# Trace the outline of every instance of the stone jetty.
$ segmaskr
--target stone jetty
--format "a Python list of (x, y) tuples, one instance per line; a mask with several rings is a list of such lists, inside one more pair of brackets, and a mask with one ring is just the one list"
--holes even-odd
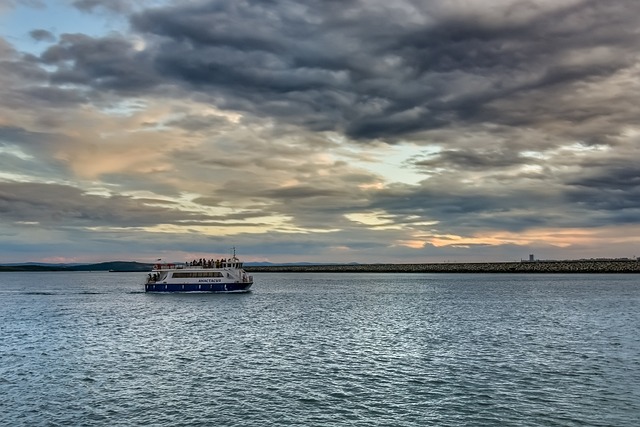
[(640, 261), (633, 259), (623, 259), (621, 260), (580, 260), (558, 261), (538, 261), (475, 263), (434, 263), (412, 264), (361, 264), (281, 265), (255, 266), (244, 266), (247, 272), (275, 272), (282, 273), (293, 272), (316, 273), (324, 272), (349, 273), (640, 273)]

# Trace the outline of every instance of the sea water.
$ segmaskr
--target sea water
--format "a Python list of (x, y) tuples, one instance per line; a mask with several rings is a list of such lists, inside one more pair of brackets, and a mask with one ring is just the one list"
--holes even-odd
[(143, 294), (144, 273), (0, 273), (0, 426), (537, 426), (640, 426), (640, 275), (347, 274), (255, 274), (254, 291), (244, 294)]

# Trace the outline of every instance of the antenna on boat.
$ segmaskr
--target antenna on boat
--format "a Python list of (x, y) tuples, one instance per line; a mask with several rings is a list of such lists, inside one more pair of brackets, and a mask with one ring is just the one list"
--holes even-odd
[(232, 246), (233, 254), (233, 258), (236, 258), (236, 250), (235, 245), (233, 248)]

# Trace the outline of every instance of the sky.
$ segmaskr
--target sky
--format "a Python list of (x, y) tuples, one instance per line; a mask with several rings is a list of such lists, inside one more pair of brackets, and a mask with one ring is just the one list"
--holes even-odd
[(244, 261), (399, 263), (517, 261), (524, 259), (569, 259), (640, 256), (640, 3), (636, 0), (202, 0), (0, 0), (0, 262), (70, 262), (186, 260), (227, 256), (233, 247)]

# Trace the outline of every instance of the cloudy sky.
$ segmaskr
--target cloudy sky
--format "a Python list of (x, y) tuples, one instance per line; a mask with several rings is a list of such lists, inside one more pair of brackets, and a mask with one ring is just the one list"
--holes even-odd
[(245, 261), (377, 262), (510, 261), (535, 256), (542, 259), (640, 256), (640, 3), (636, 0), (114, 0), (0, 0), (0, 263), (25, 261), (74, 262), (171, 259), (176, 261), (227, 254), (233, 245)]

